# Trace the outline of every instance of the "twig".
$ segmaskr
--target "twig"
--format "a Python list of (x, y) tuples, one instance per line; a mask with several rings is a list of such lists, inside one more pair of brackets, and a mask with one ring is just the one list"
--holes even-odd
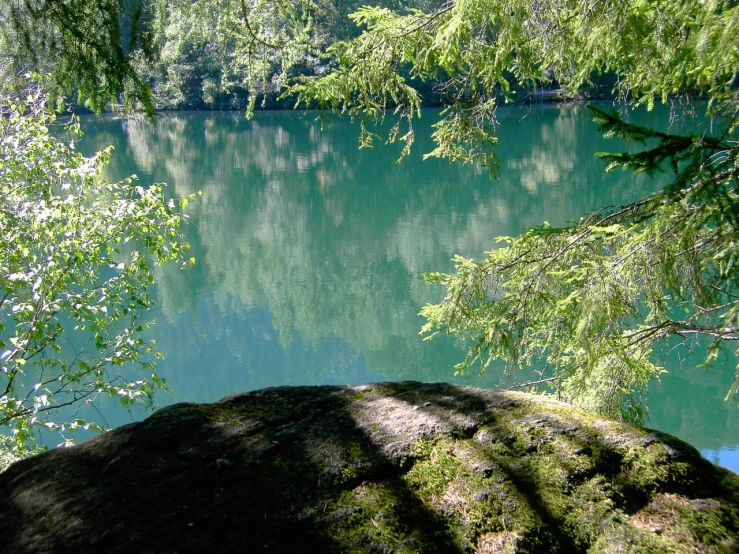
[(508, 391), (515, 389), (522, 388), (548, 383), (556, 380), (559, 377), (554, 377), (546, 378), (534, 381), (531, 381), (524, 383), (513, 385), (503, 390)]

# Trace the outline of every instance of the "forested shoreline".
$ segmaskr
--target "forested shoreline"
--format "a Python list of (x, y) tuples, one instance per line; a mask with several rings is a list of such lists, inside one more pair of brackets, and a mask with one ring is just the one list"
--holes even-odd
[[(137, 47), (138, 41), (147, 40), (148, 50), (133, 60), (143, 82), (151, 89), (154, 107), (157, 111), (198, 110), (247, 110), (253, 100), (255, 109), (294, 109), (298, 103), (296, 95), (285, 89), (297, 79), (321, 77), (331, 71), (337, 60), (326, 52), (330, 46), (357, 38), (364, 29), (348, 16), (367, 4), (360, 0), (334, 2), (323, 0), (311, 4), (311, 8), (292, 14), (304, 27), (303, 43), (285, 55), (268, 48), (262, 52), (252, 46), (244, 52), (243, 24), (238, 21), (240, 4), (232, 0), (210, 4), (176, 2), (176, 10), (170, 3), (136, 0), (125, 3), (120, 15), (123, 50), (128, 52)], [(620, 95), (614, 90), (619, 78), (616, 72), (598, 70), (589, 75), (587, 85), (567, 90), (552, 76), (545, 83), (522, 79), (513, 72), (506, 72), (506, 90), (499, 85), (494, 92), (497, 103), (514, 102), (569, 101), (615, 99)], [(399, 72), (418, 93), (424, 107), (442, 107), (449, 104), (450, 98), (444, 89), (449, 76), (443, 69), (434, 77), (413, 75), (411, 63), (403, 63), (398, 68)], [(377, 2), (378, 8), (400, 14), (433, 13), (446, 4), (438, 0), (414, 0), (408, 3), (395, 0)], [(92, 109), (72, 95), (66, 99), (77, 113), (92, 113)], [(280, 25), (267, 23), (270, 35), (280, 36)], [(139, 32), (145, 39), (133, 39)], [(114, 103), (105, 110), (117, 109)]]

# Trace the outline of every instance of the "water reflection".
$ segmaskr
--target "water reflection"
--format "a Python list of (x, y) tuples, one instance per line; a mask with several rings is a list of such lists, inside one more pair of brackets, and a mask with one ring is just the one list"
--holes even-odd
[[(110, 179), (137, 173), (143, 182), (167, 181), (172, 195), (179, 196), (202, 190), (202, 200), (192, 206), (186, 232), (198, 264), (188, 272), (163, 267), (158, 273), (156, 342), (167, 358), (159, 368), (171, 384), (175, 395), (163, 401), (213, 401), (226, 394), (281, 384), (355, 383), (376, 380), (453, 380), (485, 387), (500, 384), (501, 370), (453, 379), (452, 366), (462, 358), (463, 345), (447, 339), (423, 342), (417, 333), (423, 321), (416, 315), (424, 303), (437, 300), (441, 291), (427, 288), (419, 278), (424, 271), (450, 270), (453, 253), (475, 258), (494, 246), (495, 236), (515, 234), (546, 219), (556, 226), (597, 207), (636, 200), (656, 187), (656, 183), (624, 173), (605, 174), (595, 152), (615, 148), (598, 134), (583, 107), (499, 110), (501, 178), (491, 182), (486, 169), (432, 160), (421, 163), (421, 154), (431, 149), (429, 138), (432, 113), (417, 127), (418, 145), (411, 158), (397, 166), (398, 147), (357, 150), (357, 127), (345, 120), (333, 120), (323, 132), (315, 116), (281, 112), (261, 112), (250, 122), (239, 113), (166, 115), (153, 126), (142, 121), (86, 120), (87, 135), (79, 149), (86, 153), (112, 143), (117, 150), (107, 174)], [(731, 382), (731, 371), (704, 372), (686, 366), (667, 375), (651, 392), (651, 425), (673, 433), (703, 449), (721, 453), (737, 445), (737, 410), (720, 401)], [(666, 127), (667, 111), (640, 115), (643, 124)]]

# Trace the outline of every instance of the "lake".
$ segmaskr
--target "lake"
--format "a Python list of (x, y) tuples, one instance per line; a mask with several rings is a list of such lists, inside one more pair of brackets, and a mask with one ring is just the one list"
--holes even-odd
[[(498, 110), (500, 178), (491, 179), (487, 169), (421, 157), (433, 148), (429, 134), (439, 113), (429, 109), (415, 126), (417, 142), (410, 157), (396, 165), (400, 146), (378, 144), (373, 150), (358, 150), (358, 123), (331, 117), (324, 127), (314, 113), (260, 112), (249, 122), (242, 113), (176, 113), (162, 116), (154, 125), (135, 119), (84, 118), (85, 136), (77, 146), (86, 155), (113, 144), (115, 151), (105, 177), (110, 180), (137, 174), (141, 183), (166, 182), (172, 197), (202, 191), (202, 198), (188, 207), (189, 220), (183, 229), (197, 263), (186, 272), (173, 267), (157, 268), (157, 308), (152, 336), (165, 357), (158, 369), (173, 391), (158, 397), (159, 406), (180, 401), (211, 402), (230, 394), (279, 385), (351, 384), (390, 380), (449, 381), (483, 387), (511, 386), (499, 365), (483, 374), (453, 376), (453, 366), (464, 357), (464, 342), (443, 337), (424, 342), (418, 332), (424, 320), (417, 315), (423, 304), (440, 300), (442, 291), (422, 283), (423, 272), (451, 270), (454, 253), (477, 259), (494, 246), (494, 237), (517, 234), (546, 220), (557, 226), (598, 207), (633, 202), (659, 187), (660, 182), (622, 172), (606, 174), (595, 152), (624, 149), (621, 144), (601, 138), (583, 106), (547, 106), (507, 107)], [(703, 358), (676, 350), (666, 361), (669, 372), (649, 390), (649, 426), (673, 434), (695, 446), (713, 461), (739, 472), (739, 409), (722, 400), (733, 379), (736, 361), (732, 356), (708, 371), (696, 367)], [(102, 406), (100, 415), (86, 407), (86, 416), (115, 426), (146, 415)], [(666, 130), (670, 117), (667, 107), (629, 114), (633, 122)]]

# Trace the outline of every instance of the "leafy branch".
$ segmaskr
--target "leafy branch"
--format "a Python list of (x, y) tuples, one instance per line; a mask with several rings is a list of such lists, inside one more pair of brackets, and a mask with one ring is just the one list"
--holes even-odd
[[(82, 427), (97, 429), (98, 425), (78, 419), (68, 421), (69, 408), (103, 394), (116, 397), (125, 404), (141, 401), (149, 402), (154, 389), (164, 387), (164, 382), (152, 372), (157, 355), (143, 337), (150, 324), (144, 317), (154, 303), (149, 294), (153, 263), (175, 262), (187, 265), (183, 257), (187, 247), (177, 229), (183, 217), (174, 201), (164, 201), (162, 186), (139, 187), (130, 178), (117, 183), (103, 183), (98, 176), (109, 158), (109, 150), (86, 159), (51, 134), (50, 127), (56, 118), (39, 89), (30, 87), (21, 96), (9, 91), (0, 96), (1, 125), (0, 142), (0, 320), (0, 423), (7, 431), (0, 440), (0, 463), (4, 464), (37, 450), (38, 433), (45, 429), (60, 433), (67, 444), (71, 440), (66, 431)], [(137, 366), (151, 374), (139, 379), (124, 376)], [(120, 376), (107, 373), (110, 367), (126, 368)]]
[[(724, 134), (719, 137), (673, 136), (636, 127), (609, 113), (607, 119), (600, 116), (601, 130), (646, 144), (649, 139), (657, 140), (657, 146), (619, 156), (620, 163), (632, 170), (644, 167), (659, 169), (665, 164), (678, 168), (673, 184), (640, 201), (628, 205), (594, 212), (569, 227), (555, 228), (545, 224), (516, 237), (501, 237), (506, 246), (489, 252), (481, 262), (455, 258), (456, 273), (426, 275), (427, 282), (445, 286), (448, 294), (440, 304), (425, 306), (421, 313), (427, 320), (422, 332), (430, 336), (442, 331), (471, 338), (472, 345), (466, 358), (456, 369), (467, 372), (476, 362), (484, 370), (494, 358), (508, 361), (510, 371), (544, 360), (555, 371), (551, 381), (560, 397), (610, 415), (634, 419), (642, 418), (641, 405), (634, 396), (665, 369), (653, 362), (652, 357), (672, 336), (710, 339), (705, 361), (709, 364), (722, 344), (739, 340), (739, 268), (734, 212), (739, 208), (737, 145)], [(681, 162), (675, 166), (664, 145), (680, 145), (671, 151)], [(739, 377), (727, 394), (735, 395)]]

